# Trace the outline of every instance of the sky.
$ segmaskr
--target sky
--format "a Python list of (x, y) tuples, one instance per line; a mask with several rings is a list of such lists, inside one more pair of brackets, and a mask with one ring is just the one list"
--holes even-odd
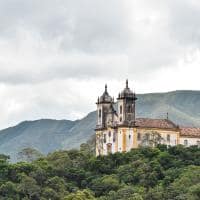
[(12, 126), (24, 120), (32, 120), (44, 118), (61, 119), (68, 119), (72, 120), (81, 118), (91, 111), (95, 110), (97, 97), (103, 93), (105, 83), (107, 83), (110, 96), (116, 96), (125, 86), (125, 81), (128, 77), (130, 88), (137, 93), (166, 92), (176, 90), (200, 90), (200, 0), (142, 0), (138, 1), (134, 0), (44, 0), (0, 0), (0, 129)]

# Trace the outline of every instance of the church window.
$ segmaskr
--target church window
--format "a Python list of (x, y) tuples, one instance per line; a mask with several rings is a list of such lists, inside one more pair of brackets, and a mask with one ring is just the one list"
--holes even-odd
[(110, 144), (107, 144), (107, 152), (108, 154), (112, 153), (112, 144), (108, 143)]
[(131, 135), (129, 135), (129, 139), (131, 139)]
[(109, 130), (109, 137), (111, 137), (111, 132)]
[(149, 141), (150, 139), (150, 135), (151, 134), (147, 133), (144, 135), (146, 136), (146, 140)]
[(141, 133), (138, 133), (137, 136), (137, 140), (140, 141), (141, 139)]
[(120, 114), (122, 114), (122, 106), (120, 106)]
[(148, 133), (145, 134), (145, 140), (144, 138), (145, 143), (144, 144), (148, 146), (150, 143), (150, 134)]
[(122, 122), (122, 117), (120, 117), (120, 122)]
[(188, 146), (188, 140), (184, 140), (184, 145), (187, 146)]
[(168, 133), (167, 138), (167, 142), (170, 142), (170, 135)]
[(128, 113), (131, 113), (132, 109), (131, 110), (131, 105), (129, 105), (128, 108)]
[(101, 118), (102, 113), (101, 112), (101, 108), (99, 111), (99, 118)]
[(106, 134), (104, 134), (104, 143), (106, 143)]
[(116, 140), (116, 130), (113, 134), (113, 142), (117, 141)]

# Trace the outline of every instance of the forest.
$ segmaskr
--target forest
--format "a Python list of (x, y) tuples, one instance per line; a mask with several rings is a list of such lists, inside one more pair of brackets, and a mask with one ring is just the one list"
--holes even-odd
[(33, 158), (35, 152), (24, 154), (24, 161), (13, 163), (9, 162), (9, 156), (1, 154), (0, 157), (0, 200), (125, 200), (200, 200), (200, 150), (197, 146), (187, 147), (182, 146), (168, 147), (164, 145), (159, 145), (155, 148), (145, 147), (134, 149), (126, 153), (121, 153), (111, 154), (107, 156), (103, 156), (95, 157), (94, 152), (94, 148), (88, 143), (81, 145), (80, 150), (57, 151), (44, 156), (38, 154), (38, 159)]

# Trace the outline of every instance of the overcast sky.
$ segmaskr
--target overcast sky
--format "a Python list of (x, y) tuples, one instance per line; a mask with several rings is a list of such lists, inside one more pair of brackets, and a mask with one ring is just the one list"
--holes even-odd
[(104, 91), (104, 84), (108, 82), (108, 88), (111, 95), (115, 96), (125, 87), (125, 78), (129, 79), (130, 87), (138, 93), (161, 92), (184, 89), (200, 90), (200, 0), (194, 0), (87, 0), (0, 0), (0, 129), (14, 125), (24, 120), (31, 120), (43, 118), (66, 119), (76, 119), (84, 116), (95, 109), (95, 102), (97, 98)]

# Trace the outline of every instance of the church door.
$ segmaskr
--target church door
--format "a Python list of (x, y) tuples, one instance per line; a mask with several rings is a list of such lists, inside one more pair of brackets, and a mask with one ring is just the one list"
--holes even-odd
[(112, 152), (112, 145), (113, 144), (109, 143), (107, 145), (107, 154), (113, 153)]

